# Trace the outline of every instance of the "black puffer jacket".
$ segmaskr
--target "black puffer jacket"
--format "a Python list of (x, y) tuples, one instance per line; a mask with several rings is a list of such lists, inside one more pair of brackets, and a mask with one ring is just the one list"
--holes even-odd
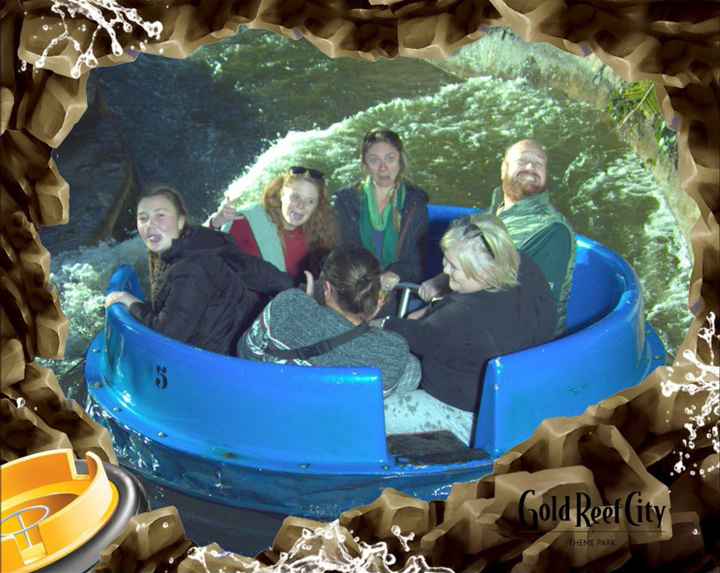
[(211, 351), (227, 354), (234, 354), (238, 338), (252, 322), (257, 299), (249, 289), (265, 293), (276, 293), (294, 286), (294, 279), (263, 260), (244, 253), (231, 235), (200, 227), (190, 227), (184, 236), (173, 241), (171, 247), (160, 256), (168, 266), (160, 277), (154, 309), (150, 304), (132, 303), (129, 311), (144, 324), (168, 337)]
[[(425, 191), (406, 182), (406, 194), (401, 213), (399, 246), (396, 261), (383, 270), (392, 271), (399, 275), (401, 281), (418, 283), (424, 278), (428, 236), (428, 211), (427, 206), (429, 199)], [(361, 194), (357, 185), (340, 190), (336, 195), (335, 208), (338, 214), (343, 243), (348, 244), (362, 245), (359, 222), (361, 210), (360, 198)]]

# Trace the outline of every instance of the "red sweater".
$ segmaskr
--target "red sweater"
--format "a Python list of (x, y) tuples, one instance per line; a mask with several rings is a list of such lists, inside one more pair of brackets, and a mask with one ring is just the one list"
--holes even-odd
[[(292, 230), (283, 229), (284, 246), (283, 250), (286, 270), (289, 274), (298, 279), (304, 279), (303, 271), (308, 269), (308, 253), (307, 240), (301, 225)], [(260, 251), (247, 219), (234, 220), (228, 233), (235, 237), (243, 251), (254, 256), (261, 257)]]

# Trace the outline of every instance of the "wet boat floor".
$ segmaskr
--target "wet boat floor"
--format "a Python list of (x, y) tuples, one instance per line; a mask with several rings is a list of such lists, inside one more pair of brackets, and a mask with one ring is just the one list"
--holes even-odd
[(490, 455), (482, 449), (470, 449), (451, 432), (447, 430), (407, 434), (393, 434), (387, 436), (387, 442), (388, 452), (396, 457), (398, 465), (410, 464), (415, 465), (440, 465), (476, 461), (490, 459)]

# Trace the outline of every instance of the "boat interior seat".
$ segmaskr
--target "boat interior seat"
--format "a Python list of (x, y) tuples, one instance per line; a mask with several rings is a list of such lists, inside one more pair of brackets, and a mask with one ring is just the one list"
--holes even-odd
[(654, 333), (646, 337), (647, 326), (644, 320), (642, 292), (634, 271), (622, 258), (605, 247), (583, 237), (578, 237), (576, 265), (573, 288), (568, 308), (568, 334), (543, 345), (493, 359), (486, 366), (475, 430), (474, 448), (483, 448), (497, 455), (529, 438), (533, 430), (546, 419), (559, 416), (577, 416), (589, 406), (640, 382), (665, 359), (662, 344)]
[[(281, 365), (243, 360), (206, 351), (166, 337), (144, 326), (119, 305), (108, 308), (105, 343), (107, 388), (96, 388), (96, 395), (106, 394), (119, 405), (112, 410), (129, 426), (147, 436), (158, 436), (160, 441), (181, 450), (222, 459), (245, 458), (276, 462), (279, 467), (309, 467), (319, 464), (387, 463), (381, 374), (379, 368), (334, 368)], [(114, 273), (109, 290), (130, 290), (137, 296), (143, 296), (132, 266), (124, 265)]]
[(395, 457), (396, 463), (401, 466), (406, 464), (421, 465), (436, 465), (454, 463), (461, 463), (489, 459), (490, 455), (485, 450), (468, 448), (454, 433), (447, 429), (434, 431), (402, 434), (391, 434), (387, 436), (388, 452)]

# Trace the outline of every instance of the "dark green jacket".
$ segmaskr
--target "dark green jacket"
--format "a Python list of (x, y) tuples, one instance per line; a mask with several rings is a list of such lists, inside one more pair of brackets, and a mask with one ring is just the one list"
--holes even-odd
[(558, 320), (555, 337), (563, 336), (567, 329), (567, 306), (572, 286), (572, 277), (575, 265), (576, 247), (576, 236), (571, 224), (551, 203), (548, 190), (524, 199), (505, 210), (497, 211), (503, 202), (503, 192), (498, 187), (493, 193), (490, 213), (495, 214), (505, 223), (516, 247), (531, 256), (541, 269), (548, 281), (557, 304)]

